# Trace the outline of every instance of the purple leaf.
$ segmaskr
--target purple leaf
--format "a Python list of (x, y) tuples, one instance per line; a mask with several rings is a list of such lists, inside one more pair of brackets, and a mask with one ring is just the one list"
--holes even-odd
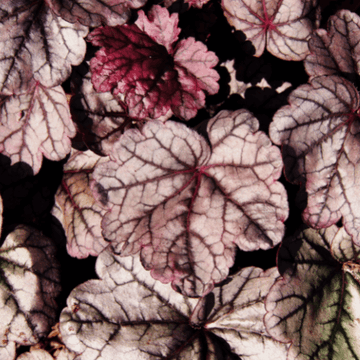
[(129, 129), (115, 145), (111, 156), (112, 161), (97, 166), (94, 173), (94, 185), (95, 197), (110, 209), (102, 221), (105, 238), (111, 241), (114, 249), (124, 256), (141, 251), (141, 259), (146, 269), (151, 269), (154, 277), (164, 282), (171, 281), (173, 286), (187, 295), (200, 296), (210, 291), (216, 283), (226, 278), (229, 268), (233, 263), (236, 245), (246, 251), (271, 248), (281, 241), (288, 212), (286, 193), (282, 185), (276, 181), (281, 174), (282, 164), (279, 150), (273, 146), (265, 134), (257, 131), (259, 122), (245, 109), (233, 112), (223, 111), (209, 121), (208, 128), (211, 149), (203, 137), (181, 124), (168, 121), (164, 124), (156, 121), (146, 123), (142, 131)]
[(125, 25), (112, 28), (108, 27), (96, 28), (88, 37), (94, 46), (102, 46), (90, 63), (94, 88), (101, 92), (112, 91), (114, 95), (123, 94), (125, 103), (128, 107), (130, 116), (136, 118), (145, 118), (150, 117), (155, 119), (165, 114), (171, 109), (175, 115), (187, 120), (195, 116), (198, 110), (205, 105), (205, 90), (210, 94), (215, 94), (219, 88), (217, 82), (220, 76), (213, 68), (219, 60), (213, 52), (208, 51), (204, 44), (191, 38), (175, 43), (179, 33), (176, 14), (170, 16), (167, 10), (155, 5), (150, 13), (148, 20), (140, 10), (137, 25)]
[(159, 6), (154, 6), (149, 10), (148, 18), (142, 10), (138, 11), (138, 18), (135, 23), (139, 29), (149, 36), (152, 40), (160, 45), (164, 46), (169, 54), (173, 54), (173, 47), (174, 43), (178, 40), (178, 36), (182, 30), (178, 26), (178, 14), (174, 13), (170, 15), (167, 9)]
[(16, 1), (10, 0), (2, 0), (0, 6), (0, 33), (4, 34), (0, 38), (0, 92), (7, 95), (18, 94), (28, 91), (35, 81), (39, 82), (46, 87), (51, 87), (59, 85), (70, 75), (72, 65), (78, 65), (83, 60), (86, 49), (86, 45), (83, 39), (88, 33), (88, 29), (78, 23), (72, 24), (54, 15), (47, 5), (47, 0), (20, 0)]
[(86, 26), (93, 27), (97, 27), (104, 24), (111, 26), (122, 25), (128, 20), (131, 14), (131, 9), (136, 9), (144, 5), (147, 0), (78, 0), (48, 0), (49, 5), (54, 12), (59, 16), (63, 17), (67, 21), (73, 23), (77, 21)]
[(318, 29), (314, 31), (309, 42), (309, 46), (311, 53), (305, 58), (304, 65), (307, 72), (311, 77), (326, 75), (360, 74), (360, 16), (347, 10), (341, 10), (335, 15), (329, 18), (328, 23), (328, 31), (322, 29)]
[(70, 117), (69, 108), (65, 94), (61, 86), (51, 88), (47, 88), (39, 84), (37, 84), (26, 93), (21, 95), (4, 98), (0, 103), (0, 152), (10, 157), (12, 164), (21, 161), (27, 163), (32, 167), (34, 174), (38, 173), (41, 167), (43, 156), (51, 160), (61, 160), (70, 152), (71, 146), (70, 138), (75, 136), (75, 128)]
[(283, 276), (279, 278), (270, 290), (265, 302), (266, 309), (265, 324), (268, 331), (273, 338), (282, 342), (291, 342), (288, 359), (332, 359), (339, 358), (354, 359), (360, 357), (360, 348), (358, 340), (358, 336), (360, 329), (359, 313), (360, 289), (360, 271), (359, 260), (360, 248), (354, 245), (350, 237), (343, 228), (338, 229), (335, 225), (327, 229), (318, 231), (310, 229), (303, 231), (296, 237), (283, 242), (278, 254), (278, 267), (284, 269)]
[(52, 210), (52, 214), (57, 217), (60, 222), (63, 226), (67, 239), (67, 251), (70, 256), (80, 258), (84, 258), (90, 255), (96, 256), (108, 245), (101, 235), (101, 220), (106, 211), (96, 203), (89, 186), (91, 174), (96, 164), (104, 162), (108, 158), (102, 158), (94, 154), (90, 151), (83, 152), (77, 151), (73, 151), (68, 161), (64, 167), (64, 175), (60, 186), (55, 196), (55, 204)]
[(316, 77), (309, 85), (304, 85), (292, 92), (289, 98), (290, 105), (281, 108), (275, 115), (269, 130), (270, 137), (275, 144), (282, 145), (286, 176), (291, 181), (296, 183), (305, 182), (308, 196), (307, 206), (303, 214), (304, 220), (314, 228), (323, 228), (331, 226), (342, 218), (346, 230), (353, 238), (356, 244), (360, 244), (360, 210), (358, 205), (359, 199), (360, 178), (358, 174), (359, 168), (359, 142), (358, 138), (359, 128), (359, 95), (353, 84), (342, 78), (335, 76)]
[(77, 359), (84, 360), (90, 357), (98, 360), (123, 359), (164, 359), (173, 358), (186, 360), (215, 359), (236, 359), (241, 355), (250, 360), (265, 360), (270, 352), (278, 360), (286, 360), (287, 347), (271, 339), (264, 328), (263, 318), (265, 310), (263, 301), (275, 279), (279, 274), (275, 268), (266, 271), (253, 267), (246, 268), (230, 278), (227, 284), (216, 289), (205, 298), (197, 300), (185, 297), (177, 293), (168, 285), (162, 284), (151, 278), (148, 272), (144, 271), (138, 259), (131, 257), (119, 257), (104, 251), (98, 258), (96, 265), (97, 272), (103, 280), (91, 280), (74, 289), (67, 300), (67, 307), (62, 312), (60, 318), (60, 329), (65, 345), (73, 351), (79, 354)]
[(285, 60), (303, 60), (309, 52), (308, 45), (308, 38), (312, 31), (313, 26), (311, 22), (307, 17), (309, 13), (315, 5), (316, 0), (277, 0), (269, 1), (263, 0), (259, 1), (243, 0), (222, 0), (222, 6), (226, 17), (229, 23), (237, 29), (243, 31), (255, 48), (255, 56), (261, 56), (266, 48), (271, 54)]

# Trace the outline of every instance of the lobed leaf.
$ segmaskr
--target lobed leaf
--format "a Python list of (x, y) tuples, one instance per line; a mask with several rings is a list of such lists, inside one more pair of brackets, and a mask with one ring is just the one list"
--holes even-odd
[[(304, 230), (295, 238), (283, 242), (278, 255), (278, 263), (279, 269), (283, 268), (283, 276), (279, 278), (270, 290), (265, 302), (266, 311), (265, 324), (268, 331), (276, 340), (283, 342), (291, 342), (288, 360), (295, 359), (327, 359), (332, 360), (348, 358), (355, 359), (360, 358), (360, 349), (358, 341), (358, 334), (360, 329), (359, 314), (359, 260), (360, 248), (353, 245), (351, 239), (343, 228), (338, 229), (335, 225), (325, 230), (317, 231), (313, 229)], [(341, 254), (341, 260), (332, 256), (331, 251), (337, 252), (339, 248), (348, 249), (352, 247), (354, 251)]]
[(39, 82), (45, 87), (49, 88), (59, 85), (67, 79), (71, 71), (71, 65), (78, 65), (83, 60), (86, 49), (84, 38), (89, 29), (77, 23), (72, 24), (54, 15), (48, 6), (46, 0), (21, 0), (17, 1), (9, 0), (2, 0), (0, 6), (0, 92), (6, 95), (19, 94), (25, 92), (32, 87), (34, 82)]
[(90, 152), (73, 151), (64, 167), (64, 175), (60, 186), (55, 196), (55, 203), (51, 213), (58, 218), (63, 227), (67, 238), (67, 251), (70, 256), (81, 258), (85, 258), (90, 255), (96, 256), (108, 245), (101, 235), (101, 220), (106, 211), (96, 203), (89, 186), (91, 175), (96, 164), (104, 162), (108, 158), (102, 158)]
[(96, 90), (101, 92), (112, 91), (114, 95), (123, 94), (125, 103), (129, 110), (128, 116), (136, 118), (158, 118), (164, 115), (171, 109), (175, 115), (187, 120), (195, 116), (198, 109), (205, 105), (205, 97), (204, 90), (211, 94), (217, 93), (219, 86), (217, 82), (220, 76), (213, 68), (219, 60), (213, 52), (207, 51), (206, 45), (191, 38), (178, 42), (173, 49), (173, 44), (179, 33), (177, 26), (177, 15), (169, 15), (167, 10), (155, 4), (149, 16), (148, 20), (140, 10), (137, 25), (125, 25), (112, 28), (108, 27), (103, 27), (96, 29), (88, 36), (88, 40), (94, 45), (102, 47), (90, 62), (90, 66), (92, 74), (92, 82)]
[(64, 91), (61, 86), (51, 88), (47, 88), (38, 83), (26, 93), (3, 98), (0, 102), (0, 152), (9, 157), (10, 157), (12, 164), (20, 161), (27, 163), (32, 167), (34, 174), (38, 173), (41, 167), (43, 155), (49, 159), (54, 161), (63, 159), (70, 152), (71, 146), (70, 138), (75, 136), (75, 128), (71, 119), (68, 104)]
[(359, 161), (359, 119), (358, 115), (359, 103), (359, 95), (353, 84), (342, 78), (335, 76), (316, 77), (309, 85), (304, 85), (292, 92), (289, 98), (290, 105), (281, 108), (275, 115), (269, 130), (270, 137), (275, 144), (282, 145), (286, 177), (296, 183), (305, 182), (308, 196), (307, 206), (303, 214), (304, 220), (314, 228), (322, 228), (331, 226), (342, 218), (346, 231), (352, 236), (355, 243), (360, 244), (360, 214), (358, 205), (359, 183), (358, 167)]
[(111, 26), (122, 25), (129, 20), (131, 13), (131, 9), (135, 9), (139, 8), (145, 4), (147, 0), (77, 0), (49, 0), (48, 2), (51, 9), (59, 16), (71, 23), (79, 22), (86, 26), (93, 27), (97, 27), (105, 24)]
[(356, 73), (360, 75), (360, 19), (358, 15), (347, 10), (341, 10), (328, 19), (328, 31), (322, 29), (318, 29), (314, 31), (309, 42), (310, 53), (304, 61), (304, 65), (307, 72), (311, 77), (326, 75), (347, 75)]
[(312, 31), (313, 26), (311, 21), (308, 18), (309, 13), (315, 5), (316, 1), (312, 0), (259, 0), (255, 1), (249, 0), (222, 0), (222, 7), (228, 22), (237, 29), (244, 32), (248, 40), (250, 40), (256, 49), (255, 56), (261, 56), (266, 48), (271, 54), (285, 60), (303, 60), (309, 52), (308, 45), (308, 39)]
[(182, 30), (178, 26), (178, 13), (169, 14), (168, 10), (157, 5), (155, 5), (149, 10), (147, 17), (142, 10), (138, 11), (138, 18), (135, 23), (139, 29), (149, 36), (152, 40), (160, 45), (164, 46), (169, 54), (173, 53), (173, 44), (178, 40), (178, 36)]
[(36, 344), (41, 337), (45, 336), (55, 322), (56, 316), (56, 304), (54, 298), (60, 293), (59, 276), (59, 266), (55, 258), (55, 248), (52, 242), (38, 231), (24, 225), (19, 225), (6, 238), (0, 250), (0, 315), (2, 319), (0, 329), (0, 355), (9, 354), (11, 343), (16, 343), (24, 345)]
[(142, 130), (128, 130), (115, 145), (109, 162), (96, 166), (93, 187), (95, 197), (110, 209), (102, 220), (103, 236), (110, 241), (115, 251), (125, 256), (139, 252), (145, 269), (151, 269), (152, 276), (164, 282), (171, 281), (173, 286), (187, 295), (200, 296), (210, 291), (214, 285), (227, 277), (229, 267), (233, 264), (235, 244), (243, 250), (269, 249), (281, 241), (284, 229), (283, 223), (288, 214), (288, 208), (285, 189), (276, 181), (281, 174), (282, 163), (278, 149), (272, 146), (265, 134), (258, 132), (258, 121), (245, 109), (233, 112), (222, 111), (208, 123), (208, 131), (212, 149), (200, 135), (181, 124), (169, 121), (164, 124), (154, 121), (146, 123)]
[[(264, 354), (272, 351), (277, 358), (285, 360), (287, 347), (271, 339), (266, 332), (262, 319), (265, 312), (263, 300), (278, 274), (275, 268), (266, 272), (254, 267), (244, 269), (236, 275), (230, 278), (228, 283), (215, 290), (206, 297), (198, 300), (184, 297), (172, 290), (170, 286), (155, 281), (142, 267), (138, 259), (131, 257), (118, 257), (105, 250), (98, 258), (96, 266), (98, 275), (104, 280), (91, 280), (74, 289), (67, 300), (67, 307), (62, 312), (60, 318), (60, 330), (67, 347), (79, 354), (76, 359), (94, 359), (98, 360), (115, 359), (162, 359), (166, 358), (179, 359), (239, 359), (240, 354), (250, 360), (265, 359)], [(233, 322), (234, 318), (240, 322), (238, 328)]]

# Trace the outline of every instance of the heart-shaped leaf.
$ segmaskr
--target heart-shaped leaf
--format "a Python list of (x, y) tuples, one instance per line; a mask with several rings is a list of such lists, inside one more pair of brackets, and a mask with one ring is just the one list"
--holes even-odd
[(301, 232), (296, 238), (283, 242), (278, 255), (278, 264), (280, 271), (283, 270), (283, 277), (279, 278), (271, 289), (265, 301), (267, 313), (265, 317), (265, 324), (268, 331), (276, 340), (283, 342), (293, 342), (289, 351), (288, 360), (329, 359), (336, 360), (360, 358), (360, 345), (358, 339), (360, 328), (360, 311), (359, 307), (360, 295), (360, 267), (359, 263), (360, 247), (353, 245), (350, 237), (343, 228), (339, 229), (334, 225), (328, 229), (317, 231), (311, 228)]
[(233, 263), (236, 245), (246, 251), (271, 248), (281, 241), (284, 229), (283, 223), (289, 213), (285, 189), (277, 180), (281, 173), (282, 163), (279, 151), (262, 132), (257, 132), (258, 122), (247, 110), (240, 110), (235, 112), (223, 111), (209, 121), (207, 129), (211, 145), (211, 149), (204, 138), (182, 124), (169, 121), (164, 124), (157, 121), (147, 122), (141, 131), (133, 129), (128, 130), (115, 145), (111, 157), (112, 161), (96, 166), (93, 176), (96, 181), (93, 185), (96, 198), (110, 208), (102, 222), (105, 238), (111, 241), (115, 251), (124, 255), (134, 254), (141, 250), (141, 258), (146, 269), (152, 269), (152, 275), (164, 282), (172, 281), (173, 286), (190, 296), (203, 295), (212, 289), (215, 283), (222, 281), (228, 275), (228, 269)]
[(273, 122), (270, 126), (269, 133), (273, 142), (282, 146), (286, 175), (289, 180), (297, 183), (306, 182), (306, 191), (308, 195), (307, 206), (303, 214), (304, 219), (313, 227), (318, 228), (330, 227), (342, 218), (346, 230), (353, 238), (356, 243), (360, 245), (360, 209), (358, 205), (359, 199), (360, 178), (357, 174), (359, 170), (359, 95), (353, 84), (342, 78), (335, 76), (324, 76), (316, 78), (308, 85), (304, 85), (292, 92), (289, 98), (290, 105), (283, 107), (274, 115)]
[(51, 213), (58, 218), (63, 227), (67, 238), (67, 251), (71, 257), (84, 258), (89, 255), (96, 256), (108, 245), (101, 235), (101, 220), (106, 211), (96, 203), (89, 186), (91, 174), (96, 164), (106, 161), (108, 158), (103, 158), (96, 155), (89, 150), (85, 152), (77, 151), (73, 151), (64, 167), (64, 174), (62, 182), (55, 196), (56, 201)]
[(52, 242), (38, 231), (20, 224), (14, 231), (7, 236), (0, 250), (0, 316), (1, 320), (0, 331), (0, 354), (8, 353), (9, 343), (16, 343), (24, 345), (36, 344), (40, 338), (46, 335), (54, 323), (57, 316), (55, 298), (60, 293), (59, 276), (59, 266), (55, 258), (55, 247)]
[(308, 14), (313, 8), (316, 1), (312, 0), (275, 0), (271, 1), (263, 0), (258, 1), (246, 0), (222, 0), (222, 6), (226, 17), (229, 23), (237, 29), (243, 31), (247, 37), (252, 43), (256, 49), (255, 56), (261, 56), (266, 48), (271, 54), (285, 60), (303, 60), (309, 52), (308, 45), (308, 40), (313, 28), (312, 22), (308, 18)]
[(76, 23), (70, 23), (55, 15), (49, 8), (46, 0), (2, 0), (0, 6), (0, 92), (7, 95), (18, 94), (25, 92), (36, 82), (40, 82), (45, 87), (53, 87), (61, 84), (70, 74), (72, 65), (78, 65), (84, 58), (86, 47), (84, 39), (88, 32), (88, 28)]
[(263, 301), (278, 274), (275, 268), (264, 272), (258, 268), (250, 267), (229, 278), (228, 282), (199, 300), (184, 297), (176, 292), (168, 285), (162, 284), (151, 278), (148, 272), (144, 271), (138, 259), (131, 257), (119, 257), (104, 251), (97, 259), (97, 272), (103, 280), (91, 280), (74, 289), (67, 300), (67, 307), (62, 312), (60, 318), (60, 329), (65, 345), (80, 355), (76, 359), (83, 360), (91, 358), (95, 360), (130, 359), (172, 359), (194, 360), (239, 359), (238, 355), (251, 360), (264, 360), (272, 356), (277, 359), (286, 359), (287, 347), (271, 339), (264, 328), (263, 319), (265, 312)]
[(38, 173), (41, 167), (43, 155), (51, 160), (61, 160), (70, 152), (71, 146), (70, 138), (76, 135), (75, 128), (71, 119), (67, 100), (64, 91), (60, 85), (53, 88), (47, 88), (38, 83), (26, 93), (17, 96), (5, 97), (0, 103), (0, 152), (10, 157), (12, 164), (21, 161), (27, 163), (32, 167), (34, 174)]
[(135, 24), (112, 27), (103, 27), (95, 29), (88, 37), (92, 44), (102, 47), (91, 61), (92, 82), (96, 90), (102, 92), (111, 91), (116, 95), (120, 93), (124, 94), (126, 104), (129, 110), (129, 116), (136, 118), (157, 118), (165, 114), (171, 109), (175, 115), (187, 120), (195, 116), (198, 110), (205, 105), (205, 91), (214, 95), (219, 89), (218, 80), (220, 75), (212, 68), (219, 62), (214, 52), (209, 52), (204, 44), (190, 37), (175, 44), (180, 30), (177, 26), (178, 20), (177, 14), (170, 15), (166, 9), (156, 5), (151, 9), (148, 20), (143, 12), (139, 10), (139, 18)]

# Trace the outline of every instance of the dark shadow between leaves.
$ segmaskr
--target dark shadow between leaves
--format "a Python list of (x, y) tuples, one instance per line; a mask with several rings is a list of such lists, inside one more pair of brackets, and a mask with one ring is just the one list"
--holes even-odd
[(206, 108), (211, 112), (210, 116), (214, 116), (216, 114), (218, 105), (224, 102), (228, 98), (230, 91), (230, 85), (229, 87), (230, 79), (230, 75), (228, 71), (225, 67), (218, 64), (214, 69), (217, 71), (220, 76), (220, 78), (218, 82), (219, 86), (219, 90), (216, 94), (212, 95), (208, 95), (206, 98)]
[[(285, 173), (286, 179), (291, 182), (298, 184), (304, 183), (306, 182), (306, 178), (304, 174), (302, 174), (302, 170), (300, 168), (300, 162), (296, 160), (299, 157), (293, 147), (290, 146), (286, 144), (282, 144), (282, 150), (284, 165), (286, 170)], [(295, 179), (290, 181), (289, 179)]]
[[(208, 331), (207, 335), (210, 339), (212, 342), (214, 346), (215, 358), (218, 360), (242, 360), (242, 358), (232, 352), (230, 347), (228, 343), (223, 339), (215, 335)], [(204, 360), (208, 358), (204, 356)], [(208, 352), (207, 351), (203, 353), (205, 354), (204, 355)]]
[(270, 80), (272, 72), (272, 68), (271, 63), (265, 61), (263, 56), (259, 57), (255, 57), (244, 52), (235, 58), (234, 68), (236, 71), (236, 79), (245, 83), (250, 83), (254, 86), (264, 78), (268, 81)]
[(243, 108), (247, 109), (253, 113), (255, 117), (259, 120), (260, 130), (268, 134), (268, 128), (276, 111), (281, 107), (288, 104), (287, 103), (288, 90), (278, 94), (274, 89), (266, 88), (262, 88), (256, 86), (248, 88), (245, 92), (245, 98), (237, 94), (232, 94), (229, 98), (224, 101), (218, 109), (218, 111), (225, 109), (226, 110), (235, 110)]
[(10, 166), (10, 159), (3, 155), (0, 155), (0, 191), (3, 201), (4, 212), (3, 217), (4, 222), (3, 225), (2, 240), (19, 224), (25, 224), (44, 231), (49, 224), (50, 211), (54, 204), (54, 196), (61, 181), (63, 164), (66, 160), (60, 162), (50, 161), (44, 157), (42, 166), (38, 174), (34, 176), (31, 167), (27, 164), (20, 162)]
[(322, 9), (321, 16), (321, 20), (320, 27), (326, 29), (327, 25), (328, 18), (333, 15), (338, 11), (343, 9), (347, 9), (353, 12), (357, 12), (358, 15), (360, 15), (360, 2), (356, 0), (345, 0), (341, 1), (335, 0), (319, 0), (318, 4), (321, 8)]
[(296, 267), (295, 258), (302, 245), (303, 241), (302, 239), (297, 239), (297, 237), (301, 232), (307, 228), (304, 224), (301, 227), (297, 229), (294, 235), (290, 237), (284, 239), (278, 251), (276, 260), (279, 273), (282, 275), (286, 272), (290, 273), (291, 276), (294, 275)]
[(331, 254), (330, 249), (330, 244), (325, 243), (328, 248), (325, 247), (312, 241), (311, 238), (307, 238), (306, 235), (300, 233), (309, 228), (305, 225), (302, 225), (295, 233), (294, 235), (284, 240), (281, 245), (277, 255), (277, 260), (278, 270), (282, 276), (286, 271), (290, 276), (294, 276), (297, 265), (296, 259), (298, 259), (298, 262), (302, 263), (307, 261), (303, 259), (303, 256), (297, 256), (298, 253), (304, 242), (305, 241), (320, 255), (323, 260), (323, 262), (332, 266), (336, 266), (337, 262)]
[(6, 186), (11, 185), (14, 181), (18, 181), (26, 177), (33, 175), (33, 171), (31, 167), (27, 163), (21, 162), (16, 163), (12, 165), (10, 158), (0, 153), (0, 191)]
[(262, 268), (264, 270), (266, 270), (275, 266), (276, 266), (275, 258), (279, 247), (279, 244), (273, 248), (268, 250), (259, 250), (248, 252), (243, 251), (239, 249), (237, 249), (234, 265), (229, 269), (229, 275), (232, 275), (236, 273), (241, 269), (250, 266), (254, 266)]
[[(345, 78), (351, 82), (355, 85), (356, 89), (359, 89), (360, 87), (360, 75), (357, 73), (356, 72), (351, 73), (347, 73), (341, 72), (340, 75)], [(357, 69), (354, 69), (355, 72)]]
[(215, 304), (215, 297), (213, 293), (214, 292), (211, 292), (205, 296), (205, 302), (202, 309), (201, 314), (201, 319), (197, 319), (200, 320), (200, 323), (205, 323)]
[(97, 257), (89, 256), (84, 259), (79, 259), (71, 257), (67, 252), (65, 248), (59, 250), (57, 258), (62, 265), (61, 272), (61, 283), (62, 291), (57, 300), (58, 304), (59, 312), (59, 316), (61, 310), (66, 307), (66, 301), (71, 291), (77, 286), (91, 279), (99, 279), (95, 271), (95, 265)]
[[(106, 155), (103, 149), (103, 141), (111, 141), (110, 138), (115, 137), (117, 133), (121, 134), (129, 127), (133, 127), (132, 120), (126, 116), (125, 112), (117, 113), (107, 113), (104, 108), (104, 104), (101, 98), (94, 99), (93, 97), (88, 98), (82, 93), (81, 89), (84, 78), (90, 72), (89, 65), (84, 62), (73, 70), (71, 86), (73, 94), (70, 101), (70, 108), (72, 119), (77, 125), (79, 131), (77, 135), (72, 141), (73, 146), (77, 149), (82, 151), (90, 149), (100, 156)], [(101, 121), (96, 125), (91, 115), (100, 117)], [(106, 123), (104, 119), (112, 118), (112, 124)]]
[(260, 125), (259, 130), (263, 131), (267, 134), (269, 126), (272, 121), (273, 116), (278, 109), (283, 106), (287, 104), (287, 98), (286, 94), (281, 93), (277, 93), (275, 89), (267, 88), (251, 87), (246, 90), (245, 95), (245, 105), (248, 110), (252, 112), (259, 121)]

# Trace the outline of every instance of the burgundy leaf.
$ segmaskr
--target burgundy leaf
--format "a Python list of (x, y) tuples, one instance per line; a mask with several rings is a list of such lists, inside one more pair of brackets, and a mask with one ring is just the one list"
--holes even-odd
[(167, 9), (159, 6), (153, 6), (150, 10), (147, 17), (142, 10), (138, 11), (138, 18), (135, 23), (137, 27), (149, 36), (155, 42), (159, 44), (164, 46), (169, 54), (173, 54), (173, 44), (178, 40), (178, 36), (182, 30), (178, 26), (178, 14), (174, 13), (170, 15)]
[(247, 37), (252, 43), (256, 49), (255, 56), (261, 56), (265, 48), (273, 55), (285, 60), (303, 60), (309, 52), (308, 47), (308, 38), (312, 31), (313, 26), (311, 22), (307, 17), (314, 6), (317, 0), (274, 0), (270, 1), (264, 0), (253, 1), (249, 0), (222, 0), (222, 6), (226, 17), (229, 23), (237, 29), (243, 31)]
[(5, 98), (0, 104), (0, 152), (10, 157), (12, 164), (21, 161), (29, 164), (32, 168), (35, 175), (40, 170), (43, 156), (51, 160), (57, 161), (63, 159), (70, 152), (71, 146), (70, 138), (75, 136), (75, 129), (70, 116), (69, 108), (65, 94), (61, 86), (50, 88), (37, 84), (25, 94)]
[(0, 6), (0, 53), (0, 92), (7, 95), (18, 94), (29, 89), (34, 80), (47, 87), (51, 87), (61, 84), (70, 74), (72, 65), (78, 65), (84, 59), (86, 45), (83, 39), (88, 33), (88, 29), (78, 23), (72, 24), (54, 15), (47, 5), (47, 0), (21, 0), (17, 1), (9, 0), (2, 0)]
[(96, 198), (110, 209), (102, 221), (105, 238), (111, 241), (114, 249), (124, 256), (141, 251), (142, 262), (147, 269), (152, 269), (152, 275), (164, 282), (172, 281), (172, 285), (188, 295), (195, 296), (210, 292), (215, 283), (222, 281), (228, 275), (228, 268), (233, 264), (235, 244), (243, 250), (269, 249), (281, 241), (284, 228), (283, 222), (288, 214), (286, 192), (282, 185), (276, 181), (281, 174), (282, 163), (279, 151), (262, 132), (257, 132), (259, 122), (245, 109), (233, 112), (223, 111), (209, 122), (208, 129), (212, 150), (201, 136), (181, 124), (167, 121), (164, 125), (156, 121), (148, 122), (141, 132), (137, 130), (128, 130), (115, 145), (110, 162), (98, 165), (94, 173), (94, 189)]
[(212, 360), (224, 359), (229, 360), (239, 359), (239, 355), (250, 360), (268, 360), (270, 354), (277, 360), (286, 360), (287, 346), (271, 339), (264, 327), (263, 318), (265, 312), (264, 299), (274, 281), (279, 275), (275, 267), (265, 272), (258, 268), (248, 267), (231, 277), (226, 284), (216, 289), (206, 297), (197, 300), (185, 297), (177, 293), (169, 286), (154, 280), (142, 267), (138, 259), (130, 257), (119, 257), (104, 251), (98, 258), (96, 265), (97, 272), (103, 280), (90, 280), (74, 289), (67, 300), (67, 306), (62, 312), (60, 318), (60, 330), (66, 346), (78, 354), (76, 359), (81, 360), (93, 359), (100, 360), (127, 359), (158, 360), (162, 359), (195, 360), (205, 359)]
[(277, 144), (282, 145), (286, 176), (291, 181), (297, 183), (306, 182), (306, 189), (308, 196), (307, 207), (303, 214), (304, 219), (313, 227), (318, 228), (328, 227), (336, 222), (342, 217), (346, 231), (353, 236), (355, 243), (360, 244), (360, 210), (358, 205), (360, 184), (359, 170), (359, 156), (360, 152), (359, 137), (359, 95), (354, 86), (345, 79), (335, 76), (316, 77), (309, 85), (304, 85), (292, 92), (289, 98), (290, 105), (281, 108), (275, 115), (269, 130), (271, 139)]
[(111, 26), (122, 25), (128, 20), (131, 14), (131, 9), (135, 9), (139, 8), (145, 4), (147, 0), (77, 0), (48, 0), (50, 6), (53, 11), (67, 21), (73, 23), (77, 21), (86, 26), (93, 27), (97, 27), (104, 24)]
[(101, 220), (106, 211), (96, 203), (89, 186), (91, 174), (96, 164), (106, 161), (108, 158), (102, 158), (94, 154), (90, 151), (85, 152), (73, 151), (68, 161), (64, 167), (64, 175), (60, 186), (55, 196), (55, 204), (51, 214), (57, 217), (60, 222), (63, 226), (67, 239), (67, 251), (70, 256), (80, 258), (84, 258), (90, 255), (96, 256), (108, 245), (101, 235)]
[(112, 28), (108, 27), (102, 27), (95, 30), (87, 37), (94, 45), (102, 47), (91, 61), (92, 82), (96, 90), (101, 92), (112, 91), (115, 96), (120, 93), (124, 94), (124, 100), (129, 109), (129, 116), (137, 118), (157, 118), (167, 113), (170, 109), (178, 116), (187, 120), (195, 116), (198, 110), (205, 105), (205, 97), (204, 90), (211, 94), (215, 94), (220, 87), (217, 83), (219, 76), (213, 68), (218, 60), (214, 53), (208, 51), (205, 45), (191, 38), (179, 42), (173, 47), (179, 32), (177, 25), (177, 14), (169, 16), (168, 11), (158, 6), (153, 6), (148, 21), (140, 10), (138, 25), (125, 25)]
[(309, 47), (311, 52), (306, 58), (304, 62), (305, 68), (308, 74), (313, 77), (324, 75), (332, 75), (351, 74), (355, 73), (360, 74), (360, 16), (347, 10), (341, 10), (335, 15), (329, 18), (328, 23), (328, 32), (323, 29), (318, 29), (314, 31), (309, 42)]

